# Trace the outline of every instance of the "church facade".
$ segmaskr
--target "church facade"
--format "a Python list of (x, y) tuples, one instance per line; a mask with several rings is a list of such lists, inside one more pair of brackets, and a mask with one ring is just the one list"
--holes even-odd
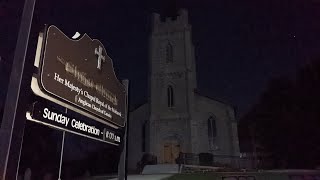
[[(130, 112), (129, 120), (128, 153), (128, 169), (135, 169), (143, 154), (148, 153), (157, 156), (157, 163), (174, 163), (180, 152), (193, 154), (206, 153), (223, 156), (235, 156), (239, 157), (239, 146), (237, 128), (237, 122), (235, 116), (235, 110), (232, 106), (210, 98), (201, 95), (196, 91), (197, 87), (195, 52), (192, 41), (191, 30), (191, 26), (188, 21), (188, 12), (185, 10), (180, 10), (176, 19), (168, 18), (162, 22), (158, 13), (153, 14), (152, 31), (150, 36), (149, 63), (149, 97), (148, 102), (136, 108)], [(232, 163), (231, 159), (226, 159), (223, 163)]]

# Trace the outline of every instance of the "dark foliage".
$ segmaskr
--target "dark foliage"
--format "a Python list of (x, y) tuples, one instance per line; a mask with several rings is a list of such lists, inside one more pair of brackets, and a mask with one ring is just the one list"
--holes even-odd
[(314, 168), (320, 164), (320, 113), (320, 62), (315, 61), (302, 69), (297, 73), (296, 77), (290, 80), (278, 78), (271, 81), (268, 88), (262, 96), (258, 104), (256, 104), (252, 110), (243, 117), (240, 122), (239, 131), (243, 150), (250, 151), (245, 144), (249, 145), (253, 139), (255, 146), (260, 145), (262, 151), (271, 153), (275, 163), (273, 168)]
[(157, 157), (151, 154), (147, 153), (143, 154), (143, 155), (140, 161), (138, 162), (137, 167), (138, 171), (141, 172), (142, 172), (143, 169), (145, 165), (152, 165), (157, 164)]
[(200, 153), (199, 156), (199, 161), (201, 166), (209, 166), (213, 165), (213, 154), (209, 153)]
[(70, 161), (63, 164), (63, 175), (64, 179), (71, 179), (85, 177), (87, 176), (108, 175), (116, 174), (117, 172), (118, 164), (119, 160), (120, 152), (118, 149), (114, 148), (102, 148), (88, 153), (87, 157), (85, 159), (77, 160)]

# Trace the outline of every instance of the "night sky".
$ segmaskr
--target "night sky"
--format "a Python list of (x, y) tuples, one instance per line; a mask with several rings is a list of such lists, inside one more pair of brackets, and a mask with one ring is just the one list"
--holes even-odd
[[(247, 111), (256, 101), (265, 88), (267, 83), (271, 78), (281, 76), (292, 76), (298, 68), (306, 62), (319, 57), (320, 47), (320, 1), (312, 0), (266, 0), (256, 1), (245, 0), (232, 1), (225, 0), (189, 1), (173, 1), (140, 0), (121, 1), (111, 0), (38, 0), (35, 11), (30, 44), (36, 44), (36, 35), (45, 23), (56, 25), (70, 37), (77, 31), (82, 34), (87, 33), (90, 37), (98, 39), (104, 44), (108, 54), (113, 60), (116, 73), (119, 79), (128, 78), (131, 84), (130, 101), (132, 106), (145, 102), (147, 98), (148, 50), (148, 38), (151, 26), (150, 22), (152, 12), (157, 12), (171, 16), (176, 8), (187, 8), (189, 12), (190, 22), (193, 28), (193, 41), (196, 48), (196, 57), (198, 84), (198, 89), (203, 94), (232, 104), (236, 106), (240, 115)], [(0, 53), (10, 65), (15, 42), (18, 18), (21, 13), (22, 0), (2, 1), (0, 15), (1, 20)], [(3, 24), (8, 24), (7, 29)]]

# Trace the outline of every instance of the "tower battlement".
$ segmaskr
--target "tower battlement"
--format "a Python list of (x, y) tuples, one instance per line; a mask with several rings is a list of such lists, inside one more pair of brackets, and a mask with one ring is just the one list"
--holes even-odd
[(158, 13), (153, 13), (152, 18), (152, 26), (153, 32), (154, 32), (158, 33), (171, 31), (173, 29), (177, 30), (180, 29), (182, 29), (181, 30), (185, 28), (190, 27), (188, 20), (188, 11), (185, 9), (180, 9), (176, 18), (168, 17), (166, 17), (164, 21), (162, 20), (161, 19), (161, 15)]

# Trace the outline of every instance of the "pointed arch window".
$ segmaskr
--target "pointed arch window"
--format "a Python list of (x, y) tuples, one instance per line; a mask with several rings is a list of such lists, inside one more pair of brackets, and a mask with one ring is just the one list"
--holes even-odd
[(147, 124), (145, 121), (142, 126), (142, 138), (141, 136), (142, 140), (142, 152), (145, 152), (146, 150), (146, 128)]
[(170, 84), (167, 89), (167, 99), (168, 107), (170, 108), (174, 106), (174, 93), (173, 88)]
[(207, 124), (208, 122), (208, 135), (209, 145), (210, 149), (213, 149), (214, 148), (216, 144), (215, 143), (217, 135), (216, 121), (211, 115), (208, 119)]
[(173, 47), (171, 43), (168, 43), (166, 47), (166, 62), (168, 63), (172, 63), (173, 61)]

